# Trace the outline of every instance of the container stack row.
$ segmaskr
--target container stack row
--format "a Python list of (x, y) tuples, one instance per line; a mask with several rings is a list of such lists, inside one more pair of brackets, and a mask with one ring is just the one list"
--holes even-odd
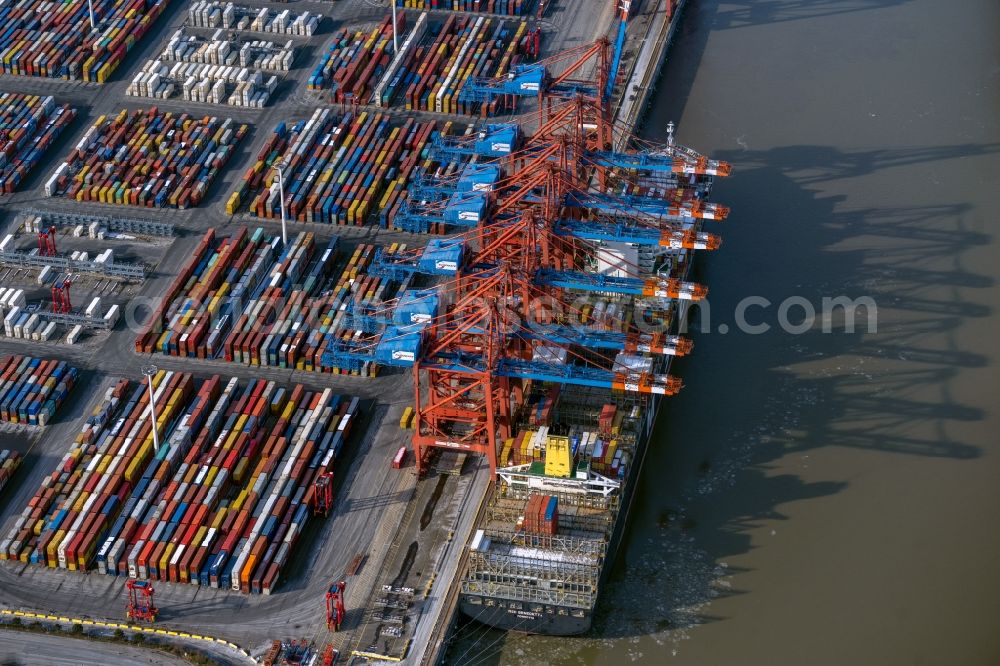
[(311, 233), (299, 233), (285, 249), (279, 237), (269, 238), (259, 229), (251, 234), (244, 228), (233, 236), (219, 239), (210, 231), (169, 292), (148, 326), (136, 339), (136, 352), (202, 358), (224, 357), (226, 361), (248, 365), (292, 368), (308, 371), (352, 372), (356, 374), (374, 374), (374, 367), (324, 368), (321, 361), (329, 335), (351, 339), (361, 332), (353, 314), (359, 308), (386, 310), (385, 303), (398, 297), (408, 285), (368, 276), (365, 271), (375, 255), (375, 246), (359, 244), (343, 268), (336, 268), (338, 239), (319, 244)]
[(266, 76), (260, 71), (243, 67), (177, 62), (167, 64), (157, 60), (151, 60), (146, 62), (126, 89), (127, 95), (157, 99), (168, 99), (180, 94), (181, 98), (187, 101), (255, 108), (263, 108), (277, 88), (279, 79), (274, 75)]
[(20, 453), (12, 450), (5, 449), (0, 452), (0, 493), (21, 465), (22, 458)]
[(525, 512), (519, 528), (531, 534), (554, 536), (558, 530), (558, 496), (531, 493), (525, 507)]
[(42, 426), (49, 423), (68, 396), (77, 379), (78, 371), (63, 361), (47, 360), (18, 355), (0, 359), (0, 419), (6, 422)]
[(391, 17), (370, 33), (339, 33), (311, 75), (308, 86), (314, 90), (330, 90), (336, 102), (356, 100), (381, 106), (404, 105), (406, 109), (455, 114), (477, 114), (484, 111), (480, 102), (459, 102), (459, 95), (469, 79), (476, 77), (499, 77), (504, 75), (518, 56), (519, 45), (527, 34), (527, 22), (512, 22), (480, 16), (451, 14), (444, 21), (434, 20), (417, 22), (418, 37), (410, 49), (401, 49), (401, 61), (391, 61)]
[[(332, 90), (335, 101), (340, 102), (351, 99), (366, 103), (391, 62), (393, 45), (391, 16), (387, 16), (378, 26), (369, 32), (343, 29), (336, 33), (330, 45), (311, 74), (307, 85), (310, 90)], [(406, 40), (405, 12), (397, 15), (397, 39)]]
[(46, 150), (72, 121), (76, 111), (68, 105), (58, 106), (52, 96), (39, 96), (15, 93), (0, 93), (0, 192), (11, 194), (43, 155)]
[[(294, 368), (296, 350), (312, 322), (314, 304), (310, 295), (328, 287), (330, 268), (336, 256), (338, 243), (335, 237), (325, 248), (318, 247), (312, 234), (300, 233), (285, 249), (278, 237), (269, 238), (259, 229), (251, 235), (243, 227), (235, 236), (224, 238), (215, 247), (209, 246), (175, 300), (164, 313), (163, 332), (155, 339), (154, 351), (177, 356), (213, 358), (225, 350), (226, 360), (256, 365), (279, 365), (285, 368), (290, 357)], [(264, 347), (267, 351), (251, 361), (249, 347), (251, 340), (256, 340), (255, 352)], [(235, 345), (237, 352), (235, 359), (232, 351)]]
[(243, 42), (223, 38), (221, 29), (208, 39), (186, 34), (184, 28), (180, 28), (172, 36), (161, 53), (159, 60), (192, 63), (245, 67), (278, 71), (289, 71), (294, 57), (294, 43), (289, 39), (283, 46), (270, 41), (258, 40)]
[(3, 73), (25, 76), (50, 77), (104, 83), (137, 41), (141, 39), (166, 6), (167, 0), (108, 0), (93, 8), (100, 21), (96, 35), (92, 32), (87, 1), (57, 3), (46, 0), (22, 0), (18, 2), (0, 2), (0, 67)]
[(0, 317), (3, 321), (3, 334), (9, 337), (39, 341), (48, 341), (54, 337), (57, 327), (55, 323), (47, 320), (40, 313), (29, 311), (26, 306), (25, 290), (18, 288), (6, 288), (0, 287)]
[(200, 203), (212, 181), (231, 156), (236, 146), (248, 130), (249, 126), (210, 116), (195, 118), (185, 113), (160, 112), (154, 107), (148, 110), (122, 110), (116, 117), (100, 116), (45, 185), (46, 196), (62, 195), (75, 200), (137, 206), (186, 208)]
[[(57, 329), (57, 323), (42, 318), (38, 312), (31, 312), (15, 306), (4, 314), (4, 334), (8, 337), (37, 341), (50, 341), (55, 337)], [(77, 340), (67, 340), (71, 344)]]
[(471, 12), (479, 12), (511, 16), (528, 16), (537, 5), (539, 10), (539, 16), (544, 10), (547, 5), (551, 5), (552, 0), (509, 0), (395, 0), (398, 7), (413, 9), (448, 10)]
[(47, 476), (0, 545), (0, 557), (71, 570), (97, 569), (100, 573), (233, 589), (245, 592), (271, 593), (311, 515), (315, 481), (331, 470), (359, 412), (359, 399), (332, 394), (331, 389), (312, 393), (300, 385), (283, 388), (265, 380), (241, 381), (215, 376), (202, 382), (187, 374), (160, 371), (152, 378), (160, 447), (155, 450), (148, 411), (149, 394), (145, 383), (122, 380), (107, 390), (56, 469)]
[(258, 153), (256, 161), (248, 170), (227, 203), (227, 212), (234, 215), (245, 201), (254, 216), (276, 219), (281, 218), (281, 195), (275, 166), (282, 165), (286, 216), (301, 222), (362, 225), (377, 211), (389, 204), (393, 194), (405, 188), (415, 167), (425, 159), (434, 124), (407, 119), (401, 124), (391, 124), (388, 115), (367, 113), (341, 115), (329, 108), (315, 110), (310, 119), (290, 128), (284, 123), (279, 124)]
[(231, 30), (281, 34), (305, 37), (313, 36), (318, 30), (322, 15), (308, 12), (296, 13), (289, 10), (273, 10), (265, 8), (255, 8), (210, 0), (195, 0), (188, 9), (187, 26), (202, 28), (219, 28)]
[[(549, 436), (547, 426), (521, 430), (516, 437), (507, 440), (501, 449), (499, 465), (543, 465), (547, 476), (570, 476), (580, 473), (585, 477), (588, 469), (613, 479), (623, 478), (629, 461), (627, 452), (619, 447), (620, 427), (625, 414), (619, 411), (612, 415), (608, 431), (574, 430), (566, 437)], [(553, 473), (553, 468), (562, 468), (561, 461), (554, 461), (547, 455), (550, 450), (558, 451), (567, 450), (564, 460), (570, 463), (560, 474)]]
[(152, 353), (154, 344), (163, 332), (163, 323), (167, 309), (182, 292), (186, 293), (190, 288), (191, 280), (195, 278), (195, 271), (199, 269), (199, 277), (203, 269), (202, 263), (217, 244), (217, 240), (214, 228), (210, 228), (205, 234), (193, 252), (163, 296), (159, 304), (136, 339), (135, 348), (136, 353)]

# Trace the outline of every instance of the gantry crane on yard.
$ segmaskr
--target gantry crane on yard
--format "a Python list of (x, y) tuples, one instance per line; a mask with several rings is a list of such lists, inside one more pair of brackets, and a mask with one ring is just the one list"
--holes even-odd
[(57, 255), (56, 240), (56, 229), (53, 225), (48, 228), (40, 230), (37, 237), (38, 241), (38, 253), (40, 256), (53, 257)]
[(335, 649), (331, 644), (327, 644), (324, 649), (322, 656), (322, 666), (333, 666), (337, 661), (339, 657), (339, 651)]
[(313, 494), (313, 507), (314, 515), (326, 517), (328, 516), (333, 507), (333, 472), (326, 472), (317, 477), (314, 483)]
[(51, 288), (52, 306), (53, 313), (70, 313), (72, 309), (72, 305), (70, 295), (70, 290), (72, 283), (72, 274), (58, 274)]
[(331, 631), (339, 631), (343, 622), (345, 616), (344, 595), (346, 585), (346, 581), (339, 581), (331, 586), (326, 594), (327, 628)]
[(149, 581), (129, 579), (126, 584), (127, 605), (126, 610), (127, 619), (154, 623), (158, 612), (153, 599), (154, 593), (153, 586)]

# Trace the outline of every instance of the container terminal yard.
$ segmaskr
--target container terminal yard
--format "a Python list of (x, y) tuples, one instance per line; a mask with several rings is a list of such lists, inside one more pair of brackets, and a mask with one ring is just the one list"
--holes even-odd
[[(585, 485), (614, 493), (633, 454), (625, 435), (620, 453), (543, 430), (561, 385), (569, 395), (612, 395), (645, 413), (646, 397), (679, 391), (681, 381), (666, 374), (671, 356), (689, 351), (686, 341), (662, 332), (644, 337), (593, 322), (646, 317), (668, 329), (680, 314), (675, 303), (704, 298), (705, 288), (684, 281), (693, 250), (717, 248), (718, 236), (701, 231), (702, 220), (722, 219), (727, 209), (705, 201), (712, 179), (729, 168), (676, 145), (636, 147), (628, 141), (684, 3), (590, 0), (502, 3), (493, 15), (468, 2), (455, 12), (431, 3), (399, 2), (399, 34), (392, 36), (389, 2), (197, 2), (119, 4), (94, 19), (103, 34), (95, 56), (79, 51), (86, 10), (0, 33), (0, 91), (27, 109), (44, 108), (10, 144), (12, 184), (0, 198), (0, 285), (10, 297), (11, 333), (0, 337), (4, 368), (37, 356), (48, 374), (72, 372), (73, 381), (43, 426), (5, 419), (0, 531), (0, 612), (46, 614), (56, 622), (132, 623), (160, 639), (199, 647), (223, 663), (348, 659), (432, 664), (439, 658), (471, 573), (492, 556), (486, 533), (521, 510), (517, 493), (498, 500), (492, 480), (498, 466), (543, 464), (538, 476), (569, 479), (578, 449), (588, 457)], [(525, 496), (534, 548), (579, 547), (588, 521), (554, 483)], [(490, 295), (525, 305), (545, 293), (572, 293), (589, 326), (583, 339), (552, 315), (538, 315), (515, 336), (500, 332)], [(67, 45), (45, 50), (27, 43), (43, 31)], [(601, 412), (601, 431), (618, 431), (623, 419)], [(518, 419), (532, 410), (532, 442)], [(449, 299), (448, 326), (437, 323)]]

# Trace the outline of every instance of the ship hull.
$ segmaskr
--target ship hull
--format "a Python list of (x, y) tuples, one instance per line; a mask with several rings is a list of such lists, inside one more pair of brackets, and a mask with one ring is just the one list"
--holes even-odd
[[(482, 601), (477, 604), (472, 602), (469, 595), (463, 595), (460, 604), (460, 609), (463, 614), (477, 621), (502, 630), (533, 634), (541, 634), (559, 636), (579, 635), (585, 633), (591, 628), (592, 610), (582, 611), (576, 608), (546, 606), (539, 612), (535, 610), (510, 608), (508, 600), (491, 597), (479, 597)], [(483, 604), (493, 602), (492, 606)]]

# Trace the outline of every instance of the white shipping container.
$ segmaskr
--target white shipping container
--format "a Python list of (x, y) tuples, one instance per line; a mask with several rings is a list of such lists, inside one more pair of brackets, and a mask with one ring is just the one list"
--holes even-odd
[(8, 312), (4, 318), (4, 322), (5, 334), (9, 337), (13, 337), (13, 329), (14, 323), (20, 315), (20, 309), (15, 307)]
[(55, 332), (56, 326), (57, 326), (56, 322), (49, 322), (42, 330), (40, 336), (40, 340), (47, 341), (51, 339)]
[(37, 279), (37, 284), (42, 285), (46, 284), (52, 277), (53, 270), (51, 265), (45, 265), (39, 273)]
[(109, 327), (112, 328), (116, 325), (119, 317), (119, 307), (117, 304), (113, 304), (108, 310), (104, 317), (105, 321), (108, 322)]

